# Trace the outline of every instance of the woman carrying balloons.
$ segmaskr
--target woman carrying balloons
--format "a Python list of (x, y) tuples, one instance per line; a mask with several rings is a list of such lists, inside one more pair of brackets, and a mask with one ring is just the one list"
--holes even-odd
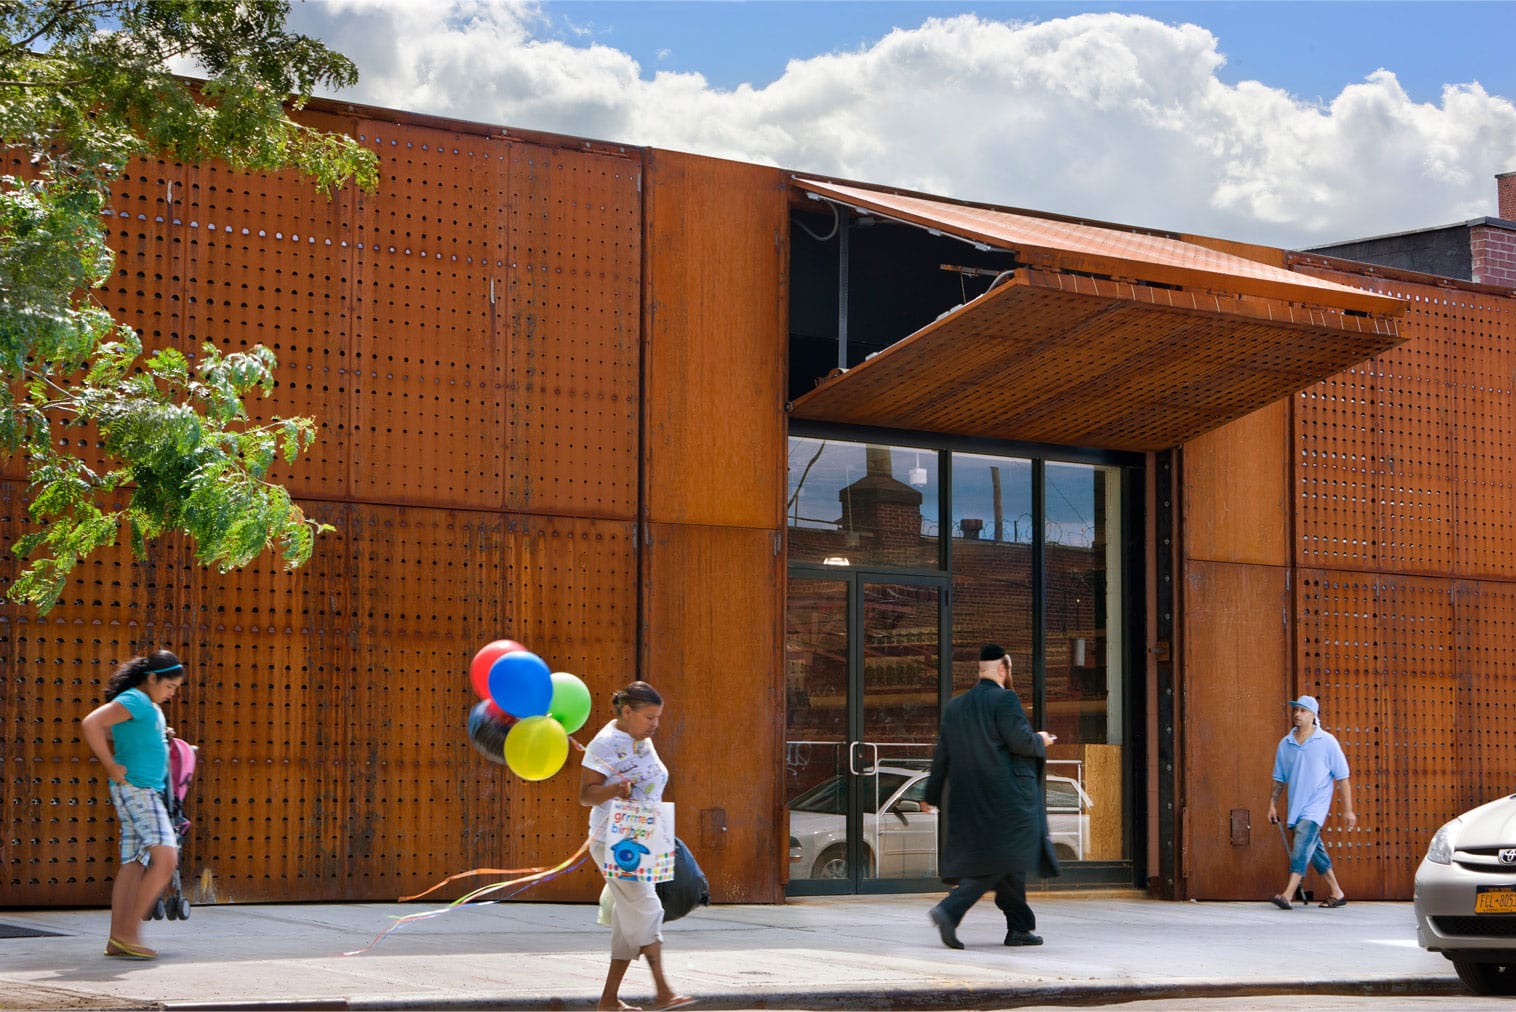
[(139, 932), (144, 918), (170, 881), (178, 861), (178, 844), (163, 798), (168, 769), (168, 748), (165, 736), (166, 722), (160, 706), (175, 694), (185, 677), (184, 666), (171, 651), (162, 650), (126, 661), (111, 676), (104, 692), (105, 703), (81, 719), (83, 738), (106, 772), (110, 795), (120, 827), (121, 866), (112, 889), (110, 936), (104, 953), (108, 956), (142, 960), (155, 958), (158, 952), (142, 945)]
[[(585, 748), (579, 794), (580, 803), (592, 808), (590, 816), (591, 852), (599, 868), (606, 868), (609, 839), (606, 829), (612, 803), (616, 798), (659, 803), (669, 774), (650, 740), (658, 729), (663, 710), (663, 698), (650, 684), (638, 680), (612, 695), (615, 718), (606, 724)], [(663, 908), (652, 883), (606, 876), (613, 898), (611, 960), (598, 1008), (602, 1010), (636, 1010), (619, 999), (619, 986), (631, 962), (640, 955), (646, 958), (655, 985), (657, 1010), (674, 1009), (694, 1004), (695, 999), (674, 992), (664, 977), (661, 959)]]

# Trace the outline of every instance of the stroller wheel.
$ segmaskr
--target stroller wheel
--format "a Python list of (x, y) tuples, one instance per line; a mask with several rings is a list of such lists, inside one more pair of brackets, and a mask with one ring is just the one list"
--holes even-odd
[(191, 905), (187, 898), (181, 897), (178, 900), (178, 916), (180, 920), (186, 920), (190, 917)]
[(143, 919), (161, 920), (164, 919), (166, 912), (164, 901), (160, 898), (155, 903), (149, 913), (148, 917)]
[(179, 897), (170, 897), (164, 904), (166, 918), (171, 921), (179, 919)]

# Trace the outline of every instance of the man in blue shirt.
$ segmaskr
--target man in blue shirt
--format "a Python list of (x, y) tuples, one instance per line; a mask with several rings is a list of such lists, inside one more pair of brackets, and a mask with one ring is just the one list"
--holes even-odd
[(1268, 822), (1278, 824), (1277, 800), (1283, 791), (1289, 793), (1285, 825), (1293, 831), (1288, 881), (1284, 890), (1270, 899), (1279, 909), (1292, 910), (1291, 901), (1305, 873), (1307, 863), (1327, 881), (1331, 895), (1319, 905), (1331, 909), (1347, 903), (1319, 834), (1330, 809), (1335, 783), (1342, 785), (1343, 817), (1348, 828), (1356, 827), (1347, 761), (1338, 740), (1320, 727), (1318, 701), (1308, 694), (1286, 704), (1290, 708), (1293, 727), (1280, 742), (1276, 750)]

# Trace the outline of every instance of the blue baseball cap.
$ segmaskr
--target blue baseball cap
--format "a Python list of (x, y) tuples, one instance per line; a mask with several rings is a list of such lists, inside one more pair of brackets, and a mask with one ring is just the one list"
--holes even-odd
[(1319, 715), (1319, 704), (1315, 697), (1308, 695), (1302, 695), (1296, 699), (1290, 701), (1285, 705), (1290, 708), (1300, 707), (1308, 710), (1314, 715)]

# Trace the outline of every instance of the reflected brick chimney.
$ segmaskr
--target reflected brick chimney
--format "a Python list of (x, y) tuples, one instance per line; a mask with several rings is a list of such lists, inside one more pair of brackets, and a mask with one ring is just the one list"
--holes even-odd
[(1498, 190), (1498, 218), (1510, 221), (1516, 221), (1516, 170), (1496, 175)]
[(918, 490), (891, 476), (890, 448), (869, 446), (866, 451), (867, 475), (838, 492), (842, 508), (841, 529), (867, 541), (867, 552), (872, 561), (902, 564), (910, 560), (920, 546), (923, 496)]

